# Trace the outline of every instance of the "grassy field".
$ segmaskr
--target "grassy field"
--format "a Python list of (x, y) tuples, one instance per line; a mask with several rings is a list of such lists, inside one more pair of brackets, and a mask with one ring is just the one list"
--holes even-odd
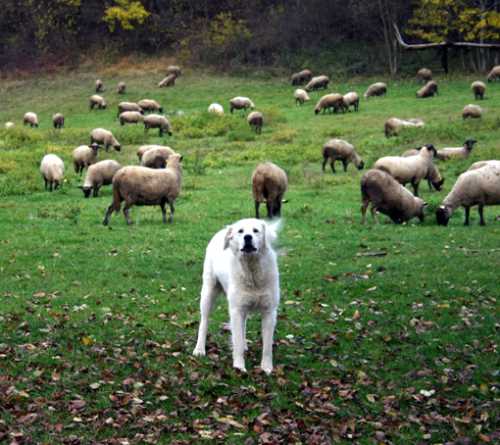
[[(462, 122), (461, 109), (473, 100), (469, 87), (472, 78), (439, 79), (439, 97), (415, 100), (416, 82), (392, 81), (387, 97), (362, 102), (359, 113), (314, 116), (313, 107), (321, 93), (312, 93), (313, 101), (299, 108), (293, 104), (293, 88), (283, 79), (218, 77), (191, 73), (179, 79), (175, 88), (159, 90), (155, 86), (162, 73), (131, 72), (120, 76), (112, 71), (102, 73), (108, 110), (88, 112), (95, 74), (81, 74), (0, 82), (0, 325), (0, 443), (128, 444), (151, 443), (252, 443), (461, 444), (495, 443), (500, 435), (498, 404), (498, 317), (500, 246), (498, 208), (486, 208), (486, 227), (479, 227), (475, 209), (470, 227), (463, 227), (463, 210), (457, 210), (447, 228), (436, 226), (434, 211), (458, 177), (474, 160), (500, 158), (500, 85), (489, 84), (483, 120)], [(275, 340), (275, 372), (269, 378), (260, 372), (259, 317), (250, 320), (246, 376), (232, 371), (226, 305), (222, 297), (211, 320), (207, 358), (192, 357), (199, 317), (198, 305), (204, 249), (214, 232), (236, 220), (254, 215), (249, 176), (258, 161), (272, 160), (287, 170), (290, 184), (279, 243), (282, 298)], [(443, 192), (429, 192), (425, 183), (420, 190), (429, 205), (426, 221), (396, 226), (381, 216), (381, 224), (360, 225), (359, 173), (351, 165), (347, 172), (321, 174), (321, 146), (330, 137), (341, 137), (355, 144), (369, 168), (379, 156), (398, 153), (424, 143), (457, 147), (469, 136), (479, 141), (468, 160), (438, 164), (446, 180)], [(126, 164), (137, 164), (136, 147), (144, 143), (165, 143), (184, 155), (184, 178), (173, 225), (162, 225), (160, 208), (132, 208), (134, 225), (126, 226), (122, 213), (114, 215), (108, 228), (100, 224), (112, 195), (108, 186), (98, 198), (85, 199), (77, 187), (83, 180), (72, 171), (71, 151), (88, 140), (92, 127), (111, 129), (123, 146), (122, 153), (100, 153)], [(138, 100), (147, 96), (162, 102), (173, 124), (173, 136), (160, 139), (155, 132), (145, 135), (142, 126), (119, 127), (115, 107), (120, 100)], [(213, 100), (226, 105), (234, 95), (249, 95), (267, 118), (262, 135), (254, 135), (240, 114), (214, 117), (204, 111)], [(66, 163), (66, 178), (62, 190), (46, 193), (38, 169), (44, 152), (58, 153)], [(382, 124), (389, 116), (424, 118), (427, 127), (386, 140)], [(330, 91), (363, 91), (373, 78), (332, 83)], [(39, 129), (22, 128), (22, 116), (27, 110), (38, 112), (41, 124)], [(66, 115), (66, 129), (51, 130), (51, 115), (57, 111)], [(114, 91), (118, 80), (126, 80), (129, 92), (121, 98)], [(15, 121), (15, 129), (3, 130), (3, 121)]]

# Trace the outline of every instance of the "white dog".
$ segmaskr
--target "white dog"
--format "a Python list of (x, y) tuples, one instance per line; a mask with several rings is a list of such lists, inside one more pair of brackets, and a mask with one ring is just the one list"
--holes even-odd
[(219, 292), (224, 291), (228, 300), (233, 349), (233, 366), (245, 372), (244, 351), (246, 347), (246, 320), (250, 311), (257, 310), (261, 312), (263, 345), (261, 367), (269, 375), (273, 370), (272, 355), (273, 337), (280, 295), (279, 284), (279, 277), (276, 254), (271, 245), (277, 236), (278, 222), (272, 224), (256, 219), (243, 219), (220, 231), (212, 238), (207, 247), (204, 264), (200, 306), (201, 316), (197, 342), (193, 354), (197, 356), (205, 355), (209, 313)]

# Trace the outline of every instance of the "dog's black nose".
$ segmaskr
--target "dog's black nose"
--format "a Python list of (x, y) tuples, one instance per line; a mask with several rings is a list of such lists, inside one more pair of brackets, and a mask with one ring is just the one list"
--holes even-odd
[(244, 236), (244, 239), (245, 243), (250, 243), (252, 240), (252, 235), (247, 234), (247, 235)]

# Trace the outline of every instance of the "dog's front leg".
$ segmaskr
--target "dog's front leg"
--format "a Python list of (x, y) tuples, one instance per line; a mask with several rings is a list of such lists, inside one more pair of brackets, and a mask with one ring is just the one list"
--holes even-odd
[(272, 372), (273, 368), (273, 360), (272, 356), (273, 352), (273, 337), (277, 314), (276, 308), (275, 310), (262, 311), (262, 319), (261, 326), (263, 347), (262, 352), (261, 369), (268, 375)]
[(238, 307), (230, 308), (230, 317), (231, 331), (233, 350), (233, 367), (239, 369), (244, 372), (246, 372), (244, 359), (245, 339), (245, 328), (246, 314)]
[(211, 280), (207, 280), (203, 283), (200, 302), (200, 312), (201, 316), (196, 346), (193, 352), (193, 355), (198, 356), (205, 356), (206, 352), (206, 340), (208, 329), (208, 321), (216, 296), (216, 286)]

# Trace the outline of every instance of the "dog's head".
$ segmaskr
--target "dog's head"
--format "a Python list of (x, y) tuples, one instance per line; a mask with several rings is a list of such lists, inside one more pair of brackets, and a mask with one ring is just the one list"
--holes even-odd
[(277, 237), (277, 230), (279, 225), (279, 221), (271, 223), (267, 223), (264, 221), (252, 218), (240, 220), (228, 227), (224, 241), (224, 249), (230, 248), (235, 255), (256, 255), (263, 252), (270, 247)]

